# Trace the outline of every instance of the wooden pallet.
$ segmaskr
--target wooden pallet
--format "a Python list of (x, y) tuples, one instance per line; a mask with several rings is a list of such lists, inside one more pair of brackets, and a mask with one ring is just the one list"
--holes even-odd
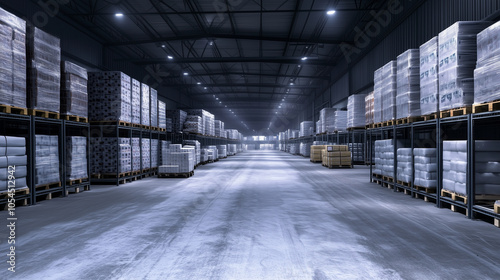
[(92, 173), (91, 178), (98, 179), (108, 179), (119, 178), (123, 178), (131, 175), (131, 172), (126, 172), (117, 174), (113, 173), (109, 173), (97, 174), (93, 174)]
[(446, 197), (450, 198), (454, 201), (462, 202), (465, 204), (467, 204), (467, 196), (461, 195), (451, 191), (446, 190), (442, 189), (444, 190), (441, 190), (441, 195), (442, 197)]
[[(500, 201), (496, 201), (494, 205), (494, 213), (499, 214), (500, 214)], [(500, 219), (494, 219), (494, 224), (496, 227), (500, 227)]]
[(84, 117), (77, 116), (71, 115), (63, 115), (65, 114), (61, 115), (61, 118), (67, 121), (80, 122), (84, 123), (88, 123), (88, 118)]
[(444, 118), (460, 116), (466, 115), (472, 113), (472, 108), (471, 106), (468, 106), (464, 107), (447, 110), (441, 111), (440, 114), (440, 118)]
[(41, 110), (35, 109), (28, 109), (28, 114), (33, 116), (47, 118), (56, 119), (60, 119), (60, 114), (58, 113)]
[(132, 127), (132, 123), (123, 121), (92, 121), (89, 123), (96, 125), (116, 125), (121, 126)]
[(398, 180), (397, 179), (397, 184), (407, 187), (411, 187), (411, 183), (405, 182)]
[(140, 124), (131, 123), (130, 126), (136, 128), (140, 128), (143, 126)]
[(310, 160), (310, 162), (315, 163), (322, 163), (322, 160)]
[(139, 170), (137, 171), (133, 171), (131, 172), (131, 176), (135, 176), (140, 174), (142, 172)]
[(87, 178), (83, 178), (72, 180), (67, 180), (66, 185), (70, 186), (80, 184), (84, 182), (88, 181), (88, 176)]
[(382, 179), (382, 175), (374, 173), (372, 173), (372, 177), (374, 177), (378, 179)]
[(35, 189), (38, 191), (44, 190), (48, 190), (61, 187), (62, 185), (62, 183), (60, 182), (55, 182), (53, 183), (45, 184), (36, 186)]
[[(14, 197), (16, 200), (16, 205), (24, 206), (28, 205), (28, 198), (20, 199), (18, 199), (15, 197), (27, 195), (31, 192), (30, 191), (28, 187), (20, 189), (15, 189), (14, 192)], [(10, 193), (7, 191), (4, 191), (0, 192), (0, 200), (8, 200), (10, 198), (9, 195)], [(9, 206), (7, 201), (6, 201), (4, 205), (3, 210), (8, 210)]]
[(158, 174), (158, 178), (188, 178), (193, 176), (194, 175), (194, 171), (190, 171), (192, 172), (184, 173), (160, 173)]
[(419, 191), (422, 191), (426, 193), (436, 193), (436, 188), (434, 187), (427, 188), (429, 187), (414, 186), (415, 189)]
[(166, 129), (164, 128), (158, 128), (158, 131), (162, 132), (166, 132)]
[(14, 106), (6, 105), (0, 105), (0, 111), (1, 113), (16, 114), (21, 115), (25, 115), (29, 114), (27, 112), (28, 109)]
[(421, 116), (422, 117), (424, 121), (428, 121), (437, 119), (439, 115), (438, 113), (431, 113), (433, 114), (429, 114)]
[(409, 117), (398, 119), (394, 122), (396, 122), (396, 125), (409, 124), (415, 122), (423, 121), (424, 119), (425, 118), (418, 116), (414, 116), (416, 117)]
[(330, 169), (345, 168), (353, 168), (353, 166), (351, 165), (326, 165), (324, 166)]
[(495, 100), (497, 101), (493, 101), (485, 103), (473, 105), (473, 113), (491, 112), (500, 110), (500, 100)]
[(386, 176), (384, 176), (382, 177), (384, 181), (392, 183), (394, 183), (394, 179), (392, 177)]
[(82, 191), (89, 191), (90, 189), (90, 185), (85, 185), (87, 186), (70, 187), (66, 190), (66, 195), (72, 194), (76, 194), (81, 192)]

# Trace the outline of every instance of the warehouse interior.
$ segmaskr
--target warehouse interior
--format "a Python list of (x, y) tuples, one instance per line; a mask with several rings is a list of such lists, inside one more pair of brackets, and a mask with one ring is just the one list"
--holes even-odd
[(176, 1), (154, 0), (34, 0), (12, 1), (0, 0), (0, 209), (6, 225), (0, 232), (0, 248), (5, 260), (1, 266), (10, 279), (340, 279), (498, 279), (500, 272), (500, 129), (500, 0), (310, 0), (192, 0)]

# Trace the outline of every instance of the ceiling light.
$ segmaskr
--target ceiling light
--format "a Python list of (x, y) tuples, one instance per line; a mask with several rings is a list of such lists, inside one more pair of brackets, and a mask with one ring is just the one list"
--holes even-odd
[(174, 59), (173, 58), (173, 57), (169, 55), (169, 56), (166, 57), (170, 60)]
[(302, 57), (301, 60), (304, 61), (308, 59), (307, 57)]
[(335, 14), (336, 11), (334, 10), (329, 10), (328, 12), (327, 10), (327, 15), (331, 15)]
[(163, 48), (167, 47), (163, 44), (160, 46)]
[(282, 106), (279, 106), (279, 108), (280, 110)]
[(221, 101), (218, 102), (221, 104)]
[(290, 82), (290, 85), (293, 86), (295, 84), (292, 82)]
[(285, 101), (283, 98), (282, 101)]
[(184, 76), (188, 76), (189, 74), (186, 72), (183, 73)]
[(301, 65), (298, 65), (298, 68), (301, 68)]
[(224, 106), (227, 108), (227, 105)]
[(201, 85), (201, 82), (197, 82), (198, 85)]
[(219, 98), (216, 98), (216, 100), (219, 100)]
[(115, 16), (118, 17), (123, 17), (123, 13), (115, 13)]
[(211, 46), (213, 46), (213, 41), (210, 41), (209, 44)]
[(207, 90), (207, 87), (204, 87), (205, 90)]

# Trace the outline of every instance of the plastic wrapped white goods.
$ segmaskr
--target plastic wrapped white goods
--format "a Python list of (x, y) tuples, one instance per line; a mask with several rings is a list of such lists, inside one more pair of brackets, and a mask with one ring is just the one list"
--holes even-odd
[(0, 136), (0, 190), (6, 190), (8, 186), (8, 166), (15, 166), (15, 175), (16, 179), (14, 188), (18, 189), (21, 188), (25, 188), (27, 185), (26, 179), (27, 175), (27, 166), (26, 145), (26, 141), (24, 137)]
[(135, 79), (131, 79), (131, 122), (135, 124), (141, 124), (141, 83)]
[(409, 183), (412, 179), (413, 170), (412, 165), (412, 149), (410, 148), (399, 148), (401, 149), (397, 149), (397, 180), (398, 180)]
[(132, 143), (131, 147), (132, 155), (132, 171), (140, 171), (141, 169), (141, 149), (140, 138), (132, 138)]
[(334, 118), (333, 131), (331, 132), (338, 132), (345, 131), (347, 128), (347, 116), (348, 112), (346, 111), (337, 110), (334, 114)]
[(202, 109), (189, 109), (185, 111), (188, 113), (186, 114), (192, 115), (196, 115), (202, 117), (203, 127), (204, 132), (202, 134), (209, 136), (215, 136), (215, 119), (214, 115), (207, 111)]
[(158, 103), (158, 127), (164, 129), (168, 128), (167, 127), (166, 110), (166, 104), (162, 101), (159, 100)]
[(150, 126), (151, 125), (151, 121), (150, 116), (151, 112), (150, 108), (151, 94), (150, 88), (147, 84), (141, 83), (141, 124), (146, 126)]
[(347, 128), (364, 128), (366, 119), (365, 110), (365, 102), (366, 94), (356, 94), (348, 96), (347, 113)]
[(323, 133), (322, 129), (322, 125), (321, 120), (318, 120), (316, 123), (316, 134), (320, 134)]
[(314, 122), (312, 121), (304, 121), (300, 123), (299, 137), (303, 137), (313, 135), (312, 133), (314, 129)]
[(89, 108), (93, 108), (89, 112), (89, 119), (92, 121), (119, 121), (131, 122), (132, 105), (131, 107), (131, 80), (129, 76), (121, 72), (88, 72), (88, 88)]
[(151, 139), (144, 139), (143, 137), (141, 145), (142, 149), (141, 148), (142, 165), (142, 169), (145, 170), (150, 169), (151, 167)]
[(472, 79), (458, 78), (457, 75), (461, 68), (452, 68), (444, 71), (440, 71), (439, 76), (439, 110), (446, 110), (468, 106), (472, 104), (474, 100), (474, 80)]
[(183, 145), (186, 145), (191, 146), (195, 148), (195, 156), (196, 156), (195, 160), (195, 164), (199, 164), (201, 161), (201, 145), (199, 141), (195, 140), (184, 140), (183, 143)]
[(66, 152), (66, 170), (67, 180), (74, 180), (79, 179), (88, 178), (87, 165), (87, 138), (80, 136), (71, 136), (66, 138), (67, 147)]
[(0, 8), (0, 61), (0, 70), (2, 74), (0, 77), (0, 104), (27, 108), (26, 91), (27, 78), (26, 73), (27, 64), (26, 57), (26, 22), (22, 19)]
[(172, 123), (172, 132), (177, 133), (181, 133), (183, 129), (184, 123), (185, 122), (187, 117), (187, 113), (185, 111), (181, 110), (167, 110), (167, 117), (171, 119)]
[(299, 146), (300, 153), (301, 155), (306, 157), (310, 157), (310, 151), (311, 143), (300, 143), (300, 148)]
[(36, 158), (35, 171), (35, 184), (36, 186), (60, 182), (59, 154), (58, 137), (57, 135), (36, 135), (35, 142), (35, 154)]
[(439, 87), (438, 80), (438, 66), (439, 62), (438, 53), (438, 38), (437, 36), (420, 46), (420, 107), (422, 116), (438, 112), (439, 110), (439, 100), (438, 91)]
[(188, 115), (184, 124), (184, 128), (183, 131), (186, 132), (192, 133), (203, 134), (204, 133), (204, 129), (202, 117), (194, 115)]
[(437, 187), (437, 165), (436, 148), (415, 148), (413, 152), (414, 152), (414, 164), (415, 174), (414, 185), (416, 186), (428, 188), (433, 188)]
[(335, 113), (338, 109), (330, 108), (323, 108), (320, 112), (320, 118), (319, 122), (320, 126), (320, 132), (318, 133), (333, 133), (335, 129), (334, 127), (335, 125)]
[(465, 186), (466, 182), (467, 160), (467, 141), (443, 141), (443, 189), (452, 192), (465, 195), (466, 194), (466, 190)]
[(383, 70), (383, 66), (374, 72), (374, 123), (379, 123), (383, 121), (383, 102), (382, 98), (383, 84), (383, 78), (382, 74)]
[(396, 106), (397, 84), (397, 61), (391, 61), (384, 66), (382, 72), (382, 91), (381, 95), (382, 101), (382, 121), (387, 121), (392, 120), (396, 118)]
[(92, 157), (92, 174), (112, 174), (130, 172), (132, 167), (132, 152), (130, 138), (100, 137), (90, 137), (91, 145), (90, 145)]
[(372, 92), (366, 96), (365, 99), (365, 125), (369, 125), (374, 123), (374, 93)]
[(217, 145), (218, 154), (218, 158), (220, 159), (228, 157), (227, 156), (227, 145)]
[(87, 89), (88, 77), (86, 69), (68, 61), (63, 61), (61, 70), (63, 74), (61, 78), (61, 113), (64, 114), (83, 117), (88, 117), (88, 91)]
[(398, 119), (416, 116), (420, 116), (420, 81), (419, 74), (420, 65), (419, 49), (411, 49), (398, 56), (397, 61), (397, 84), (396, 107), (396, 118)]
[(158, 94), (156, 89), (152, 88), (150, 88), (150, 125), (153, 127), (158, 127)]
[(491, 58), (498, 58), (500, 51), (500, 21), (498, 21), (477, 34), (477, 68), (481, 67), (488, 63)]
[(500, 98), (500, 79), (498, 79), (500, 71), (500, 21), (483, 30), (477, 36), (477, 51), (478, 55), (477, 60), (477, 67), (474, 71), (474, 103), (477, 104), (499, 100)]
[(151, 139), (151, 167), (153, 168), (157, 168), (158, 166), (158, 151), (159, 153), (158, 139)]

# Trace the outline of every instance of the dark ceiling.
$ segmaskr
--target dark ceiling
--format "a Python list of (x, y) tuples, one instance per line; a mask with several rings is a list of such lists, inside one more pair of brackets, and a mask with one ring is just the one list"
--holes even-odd
[[(63, 13), (74, 20), (83, 28), (95, 34), (105, 46), (120, 54), (124, 61), (129, 61), (155, 72), (165, 86), (174, 87), (194, 100), (195, 107), (204, 108), (218, 116), (226, 116), (226, 122), (233, 124), (237, 122), (243, 126), (235, 128), (262, 131), (278, 118), (293, 119), (315, 94), (324, 91), (330, 84), (331, 71), (338, 61), (344, 58), (339, 46), (343, 42), (348, 44), (354, 40), (354, 26), (365, 26), (367, 21), (374, 18), (369, 13), (373, 10), (378, 10), (388, 1), (354, 0), (195, 0), (176, 1), (155, 0), (74, 0), (60, 9)], [(334, 15), (328, 15), (327, 10), (336, 10)], [(229, 122), (231, 114), (237, 116)], [(160, 93), (168, 97), (168, 91)], [(115, 13), (123, 13), (121, 17)]]

